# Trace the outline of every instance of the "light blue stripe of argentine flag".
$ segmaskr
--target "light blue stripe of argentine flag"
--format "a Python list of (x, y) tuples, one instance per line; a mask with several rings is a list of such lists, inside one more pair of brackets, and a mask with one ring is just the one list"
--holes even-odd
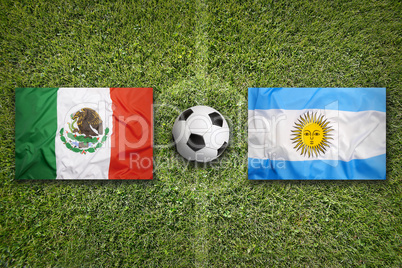
[(248, 110), (263, 109), (303, 110), (306, 109), (331, 109), (330, 103), (337, 102), (338, 106), (333, 106), (337, 110), (354, 112), (372, 110), (386, 112), (386, 88), (248, 88)]
[(248, 161), (248, 179), (251, 180), (386, 180), (386, 154), (377, 156), (366, 159), (355, 159), (347, 162), (335, 160), (322, 160), (292, 161), (249, 158)]

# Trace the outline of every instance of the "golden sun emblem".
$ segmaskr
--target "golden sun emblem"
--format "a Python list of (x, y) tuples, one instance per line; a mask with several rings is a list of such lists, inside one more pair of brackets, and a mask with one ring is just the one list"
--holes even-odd
[(330, 145), (329, 139), (333, 139), (329, 133), (333, 130), (329, 124), (331, 123), (322, 115), (317, 115), (317, 113), (307, 112), (299, 117), (295, 123), (294, 130), (292, 130), (292, 134), (293, 138), (291, 139), (295, 145), (294, 149), (297, 151), (301, 150), (300, 154), (304, 156), (312, 157), (324, 154)]

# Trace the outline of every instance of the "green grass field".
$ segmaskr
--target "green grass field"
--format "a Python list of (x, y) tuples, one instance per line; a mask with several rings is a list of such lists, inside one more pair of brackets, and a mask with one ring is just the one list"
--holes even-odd
[[(0, 151), (0, 266), (23, 267), (145, 267), (149, 266), (192, 267), (293, 267), (297, 266), (348, 267), (402, 266), (402, 155), (402, 69), (402, 3), (398, 1), (221, 1), (200, 0), (134, 1), (20, 1), (2, 0), (0, 4)], [(14, 157), (14, 99), (16, 87), (154, 87), (155, 147), (155, 177), (153, 181), (102, 182), (96, 181), (16, 181)], [(298, 181), (252, 182), (247, 180), (247, 87), (387, 87), (387, 181)], [(219, 110), (230, 123), (232, 134), (230, 147), (219, 160), (205, 167), (186, 163), (170, 145), (172, 124), (181, 111), (193, 105), (209, 105)]]

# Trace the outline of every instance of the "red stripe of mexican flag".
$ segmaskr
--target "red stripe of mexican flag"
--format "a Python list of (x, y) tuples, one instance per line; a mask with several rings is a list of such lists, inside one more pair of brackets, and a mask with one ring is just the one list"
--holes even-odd
[(152, 104), (153, 94), (151, 88), (17, 88), (16, 93), (16, 148), (15, 152), (16, 160), (16, 178), (21, 179), (152, 179), (153, 162), (152, 157), (153, 123)]
[(113, 112), (113, 122), (114, 130), (112, 136), (112, 146), (109, 173), (109, 179), (152, 179), (153, 159), (153, 112), (152, 108), (153, 96), (152, 88), (144, 88), (135, 90), (128, 88), (110, 88), (110, 94), (112, 101), (115, 106)]

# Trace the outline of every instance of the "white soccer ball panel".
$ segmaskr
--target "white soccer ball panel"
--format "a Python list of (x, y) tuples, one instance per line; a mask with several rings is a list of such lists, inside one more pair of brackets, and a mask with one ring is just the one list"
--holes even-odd
[(180, 155), (184, 157), (185, 159), (190, 160), (195, 160), (195, 154), (196, 152), (189, 147), (188, 146), (185, 142), (181, 141), (183, 142), (176, 142), (176, 148)]
[(182, 140), (185, 142), (187, 141), (190, 135), (191, 134), (185, 121), (180, 120), (176, 120), (176, 121), (174, 124), (172, 132), (173, 136), (175, 142), (178, 142)]
[(228, 127), (224, 128), (222, 127), (212, 126), (210, 130), (206, 133), (203, 135), (205, 142), (205, 146), (209, 148), (215, 149), (219, 149), (225, 142), (228, 143), (229, 141), (229, 135), (230, 137), (229, 129)]
[(196, 152), (195, 153), (195, 158), (194, 160), (198, 162), (208, 162), (213, 160), (217, 158), (218, 154), (217, 150), (216, 150), (209, 148), (204, 147), (204, 148)]
[(223, 116), (222, 115), (223, 121), (222, 129), (223, 128), (228, 128), (229, 129), (228, 123), (227, 122)]
[(190, 115), (188, 119), (186, 121), (187, 125), (191, 132), (192, 133), (202, 135), (210, 129), (212, 125), (212, 123), (208, 115), (209, 114), (193, 112), (195, 113)]
[(195, 114), (204, 114), (208, 115), (210, 113), (217, 112), (216, 110), (208, 106), (194, 106), (190, 108)]

